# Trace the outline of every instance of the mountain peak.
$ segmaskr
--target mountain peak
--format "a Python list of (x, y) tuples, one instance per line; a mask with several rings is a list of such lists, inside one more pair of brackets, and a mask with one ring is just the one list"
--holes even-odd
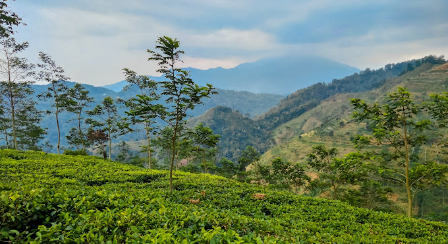
[[(360, 71), (358, 69), (327, 58), (316, 56), (309, 56), (287, 55), (261, 59), (254, 62), (244, 63), (232, 68), (227, 69), (220, 67), (203, 70), (192, 68), (186, 68), (185, 70), (190, 71), (191, 76), (198, 85), (205, 86), (208, 82), (217, 88), (240, 91), (247, 91), (255, 93), (262, 93), (289, 94), (299, 89), (321, 82), (329, 83), (334, 79), (341, 78)], [(103, 87), (116, 91), (120, 91), (127, 82), (124, 81)], [(156, 79), (161, 77), (151, 77)]]

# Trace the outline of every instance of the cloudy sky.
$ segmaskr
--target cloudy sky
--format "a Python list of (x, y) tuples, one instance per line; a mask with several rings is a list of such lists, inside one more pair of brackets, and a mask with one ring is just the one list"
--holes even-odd
[(177, 38), (186, 54), (183, 58), (186, 66), (204, 69), (218, 67), (230, 68), (244, 62), (250, 62), (262, 58), (289, 54), (304, 55), (320, 55), (359, 68), (377, 68), (389, 63), (398, 62), (431, 54), (448, 56), (448, 1), (441, 0), (303, 0), (119, 0), (17, 0), (8, 3), (12, 10), (20, 15), (27, 25), (17, 28), (16, 40), (30, 42), (30, 48), (23, 54), (32, 61), (37, 61), (38, 52), (42, 51), (52, 56), (56, 63), (64, 68), (73, 81), (97, 85), (112, 84), (124, 79), (122, 69), (126, 67), (143, 74), (155, 75), (156, 65), (148, 61), (147, 49), (153, 49), (158, 36), (164, 35)]

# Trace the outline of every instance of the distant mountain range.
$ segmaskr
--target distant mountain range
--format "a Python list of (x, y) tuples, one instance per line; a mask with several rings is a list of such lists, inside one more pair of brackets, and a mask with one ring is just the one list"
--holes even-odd
[[(191, 76), (197, 84), (203, 86), (207, 83), (211, 84), (215, 87), (228, 90), (245, 91), (256, 93), (266, 93), (286, 95), (298, 90), (320, 82), (328, 83), (335, 79), (341, 78), (360, 71), (359, 69), (335, 61), (327, 58), (312, 56), (285, 56), (283, 57), (278, 57), (262, 59), (255, 62), (241, 64), (233, 68), (227, 69), (219, 67), (206, 70), (202, 70), (193, 68), (185, 68), (185, 70), (190, 71)], [(126, 82), (122, 81), (114, 84), (103, 86), (103, 87), (117, 92), (121, 91)], [(162, 80), (162, 77), (151, 77), (157, 81)]]

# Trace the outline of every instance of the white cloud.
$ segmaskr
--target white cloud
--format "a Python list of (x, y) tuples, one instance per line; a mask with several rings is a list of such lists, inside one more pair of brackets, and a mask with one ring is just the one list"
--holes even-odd
[(226, 29), (218, 30), (206, 33), (187, 35), (185, 35), (185, 43), (190, 46), (210, 47), (219, 48), (230, 48), (234, 49), (255, 50), (267, 50), (276, 48), (277, 44), (274, 36), (258, 30), (246, 30)]
[(220, 67), (228, 69), (228, 68), (232, 68), (242, 63), (255, 61), (257, 59), (250, 59), (238, 57), (229, 58), (225, 59), (217, 59), (201, 58), (197, 58), (188, 56), (186, 56), (182, 58), (184, 62), (181, 66), (183, 68), (190, 67), (194, 67), (194, 68), (206, 70), (207, 69)]
[[(148, 56), (146, 49), (152, 49), (158, 36), (167, 35), (181, 40), (181, 49), (187, 51), (184, 65), (203, 69), (221, 66), (227, 68), (233, 67), (243, 62), (254, 61), (259, 58), (285, 54), (313, 54), (325, 56), (359, 68), (378, 67), (388, 63), (431, 54), (447, 54), (448, 25), (441, 2), (434, 4), (439, 10), (423, 9), (419, 11), (424, 4), (411, 1), (402, 8), (399, 3), (393, 4), (386, 0), (378, 0), (373, 3), (355, 0), (334, 1), (328, 0), (299, 1), (295, 0), (274, 1), (248, 0), (235, 1), (231, 0), (176, 0), (158, 1), (134, 0), (126, 2), (115, 0), (83, 0), (71, 1), (49, 0), (23, 0), (10, 3), (14, 10), (23, 16), (28, 26), (20, 28), (16, 39), (30, 41), (30, 50), (26, 53), (32, 60), (36, 59), (38, 51), (44, 51), (53, 57), (58, 64), (66, 69), (66, 74), (76, 81), (98, 85), (116, 82), (124, 78), (121, 69), (126, 67), (143, 74), (155, 75), (156, 63), (147, 61)], [(353, 24), (353, 32), (335, 31), (336, 35), (331, 35), (333, 28), (347, 25)], [(370, 14), (372, 21), (365, 23), (351, 18)], [(297, 38), (287, 43), (280, 43), (282, 37), (290, 35)], [(408, 10), (416, 11), (418, 18), (413, 18)], [(340, 16), (339, 11), (345, 11), (346, 16)], [(315, 35), (319, 43), (312, 41)], [(376, 8), (375, 13), (366, 11)], [(319, 29), (326, 33), (318, 33)], [(431, 13), (436, 13), (433, 19)], [(402, 22), (409, 24), (401, 26)], [(338, 23), (331, 25), (332, 21)]]

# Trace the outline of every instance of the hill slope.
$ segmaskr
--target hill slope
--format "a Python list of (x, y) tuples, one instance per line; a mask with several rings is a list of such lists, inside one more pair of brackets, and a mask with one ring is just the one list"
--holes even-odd
[(128, 243), (132, 242), (183, 243), (197, 242), (202, 243), (236, 242), (243, 243), (292, 243), (366, 243), (370, 242), (393, 243), (425, 242), (444, 243), (448, 240), (448, 225), (440, 223), (405, 218), (401, 216), (352, 207), (341, 202), (299, 196), (286, 192), (267, 189), (258, 186), (240, 183), (220, 177), (176, 172), (174, 194), (169, 194), (167, 171), (152, 171), (90, 157), (52, 155), (38, 152), (22, 152), (10, 150), (0, 150), (0, 213), (1, 218), (0, 242), (25, 243), (47, 243), (56, 241), (60, 243)]
[(307, 154), (311, 152), (312, 146), (319, 144), (325, 144), (329, 146), (338, 148), (342, 155), (350, 151), (354, 150), (350, 138), (357, 134), (365, 134), (365, 124), (352, 123), (350, 98), (360, 98), (364, 100), (368, 103), (381, 103), (387, 94), (395, 91), (398, 86), (406, 87), (417, 101), (421, 101), (428, 98), (430, 94), (446, 90), (448, 79), (448, 73), (444, 70), (440, 70), (441, 65), (435, 65), (427, 63), (418, 68), (399, 77), (389, 80), (382, 86), (376, 89), (366, 92), (339, 94), (332, 96), (321, 102), (318, 106), (283, 124), (274, 129), (271, 134), (276, 145), (272, 148), (264, 155), (262, 160), (267, 163), (271, 161), (277, 157), (281, 157), (292, 162), (301, 162)]
[[(418, 60), (407, 61), (395, 64), (388, 64), (383, 68), (376, 70), (367, 69), (358, 73), (339, 79), (334, 79), (330, 84), (318, 83), (296, 91), (280, 101), (275, 107), (273, 107), (267, 112), (257, 117), (252, 121), (242, 120), (243, 125), (238, 126), (248, 131), (252, 131), (256, 130), (262, 132), (257, 134), (253, 141), (248, 141), (244, 144), (220, 144), (222, 151), (235, 151), (243, 150), (246, 144), (251, 145), (263, 153), (272, 146), (271, 142), (270, 133), (278, 127), (286, 123), (319, 106), (325, 100), (337, 94), (344, 94), (369, 91), (373, 90), (384, 85), (391, 79), (401, 75), (413, 69), (417, 66), (429, 67), (434, 63), (443, 62), (433, 56), (429, 56)], [(243, 134), (237, 133), (232, 134), (221, 130), (225, 127), (217, 127), (213, 132), (222, 135), (221, 140), (224, 141), (231, 140), (239, 142), (246, 140), (243, 138), (239, 136), (247, 137)], [(209, 112), (194, 120), (210, 126), (209, 120), (215, 120), (209, 110)], [(234, 124), (233, 116), (220, 116), (222, 124)], [(242, 146), (244, 147), (238, 148), (234, 146)], [(258, 143), (258, 141), (263, 141), (263, 143)]]

